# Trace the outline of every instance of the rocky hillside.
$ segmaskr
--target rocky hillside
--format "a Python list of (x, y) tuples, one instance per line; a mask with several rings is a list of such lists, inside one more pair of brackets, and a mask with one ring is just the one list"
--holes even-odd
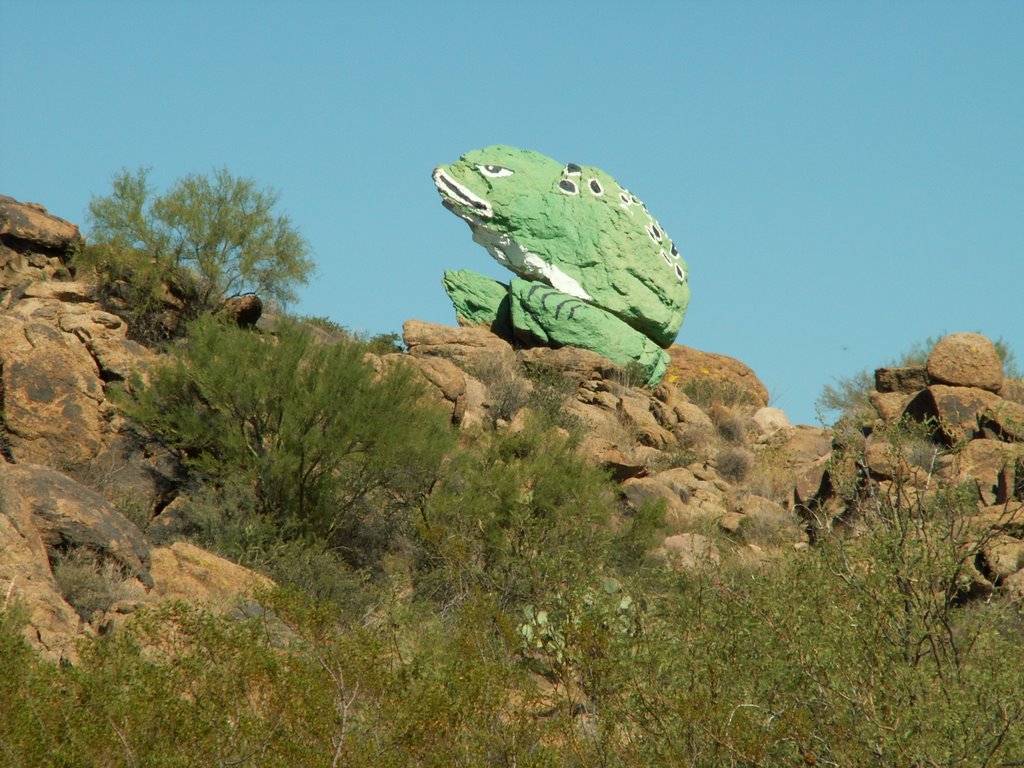
[[(767, 391), (754, 372), (734, 358), (673, 345), (668, 373), (655, 390), (640, 386), (643, 376), (584, 349), (516, 348), (484, 327), (450, 327), (409, 320), (403, 327), (406, 351), (371, 355), (379, 372), (393, 365), (414, 365), (459, 429), (521, 430), (531, 413), (546, 412), (566, 430), (582, 434), (581, 452), (616, 479), (625, 515), (654, 500), (665, 505), (664, 535), (651, 554), (678, 569), (730, 563), (751, 567), (807, 549), (824, 530), (854, 531), (863, 506), (923, 497), (942, 483), (959, 487), (973, 499), (981, 547), (968, 589), (979, 594), (1003, 587), (1024, 594), (1024, 529), (1015, 518), (1024, 495), (1024, 385), (1006, 378), (990, 341), (972, 334), (956, 334), (939, 343), (925, 367), (878, 370), (872, 418), (833, 431), (789, 424), (784, 413), (767, 405)], [(45, 655), (73, 659), (76, 636), (107, 632), (140, 607), (175, 597), (232, 611), (239, 596), (266, 579), (173, 536), (175, 500), (182, 492), (185, 474), (172, 453), (125, 421), (112, 401), (157, 360), (157, 354), (129, 339), (126, 324), (68, 264), (81, 242), (77, 227), (35, 206), (0, 197), (0, 373), (2, 377), (3, 461), (0, 465), (0, 589), (5, 606), (19, 600), (28, 610), (27, 636)], [(89, 602), (81, 574), (106, 575), (108, 600)], [(892, 440), (890, 427), (897, 423), (916, 425), (913, 440)]]
[[(233, 610), (237, 595), (266, 579), (182, 541), (155, 547), (142, 531), (159, 525), (160, 514), (174, 498), (182, 480), (180, 469), (169, 452), (139, 435), (119, 415), (111, 401), (112, 387), (124, 387), (131, 374), (143, 374), (155, 355), (128, 338), (124, 320), (100, 307), (91, 285), (73, 280), (67, 263), (81, 243), (78, 227), (48, 213), (43, 207), (0, 196), (0, 370), (3, 461), (0, 465), (0, 592), (5, 608), (17, 602), (27, 608), (27, 638), (48, 657), (74, 659), (77, 636), (104, 632), (141, 606), (169, 599), (184, 599)], [(89, 593), (103, 574), (117, 589), (93, 611)]]

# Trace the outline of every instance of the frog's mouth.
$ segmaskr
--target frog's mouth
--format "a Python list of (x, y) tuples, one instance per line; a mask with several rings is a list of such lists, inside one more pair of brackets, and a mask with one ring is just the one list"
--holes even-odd
[(500, 231), (495, 224), (493, 206), (447, 174), (442, 166), (433, 172), (433, 180), (442, 198), (443, 205), (469, 224), (474, 242), (484, 247), (491, 256), (504, 266), (525, 279), (540, 280), (563, 292), (580, 299), (590, 301), (591, 297), (578, 282), (560, 269), (518, 243), (506, 232)]
[(446, 173), (443, 167), (438, 167), (433, 174), (434, 183), (442, 197), (443, 203), (446, 207), (461, 215), (459, 209), (467, 209), (472, 211), (475, 215), (488, 219), (493, 216), (493, 209), (490, 203), (477, 195)]

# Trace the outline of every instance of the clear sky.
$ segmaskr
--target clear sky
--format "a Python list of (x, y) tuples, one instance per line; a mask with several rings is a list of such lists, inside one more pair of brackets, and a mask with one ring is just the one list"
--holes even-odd
[(89, 197), (109, 192), (112, 173), (148, 165), (160, 191), (182, 175), (223, 167), (281, 192), (281, 206), (312, 245), (319, 273), (292, 309), (371, 333), (397, 331), (409, 317), (454, 325), (454, 313), (439, 282), (444, 268), (468, 268), (502, 279), (509, 277), (470, 237), (468, 227), (440, 206), (430, 170), (471, 149), (501, 143), (534, 149), (560, 160), (599, 166), (643, 199), (679, 246), (689, 264), (692, 298), (679, 343), (736, 357), (752, 367), (793, 422), (816, 423), (814, 403), (825, 383), (884, 363), (927, 336), (974, 330), (1002, 339), (1024, 357), (1024, 2), (668, 2), (313, 1), (79, 2), (0, 0), (0, 193), (39, 203), (86, 229)]

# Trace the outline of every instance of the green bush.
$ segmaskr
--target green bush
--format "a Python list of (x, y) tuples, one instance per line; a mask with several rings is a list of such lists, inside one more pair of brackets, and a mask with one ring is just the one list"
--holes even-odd
[(157, 370), (126, 409), (132, 418), (176, 449), (191, 469), (217, 486), (251, 489), (254, 516), (268, 519), (284, 540), (313, 537), (344, 553), (351, 562), (362, 565), (366, 542), (394, 517), (422, 507), (453, 436), (443, 413), (420, 402), (423, 386), (414, 369), (396, 364), (379, 376), (363, 359), (367, 347), (357, 342), (316, 343), (310, 330), (295, 322), (284, 320), (273, 338), (205, 318), (195, 322), (186, 343), (169, 364)]
[(107, 302), (127, 316), (131, 332), (142, 341), (157, 342), (183, 333), (185, 321), (204, 313), (217, 311), (231, 297), (253, 291), (269, 302), (286, 303), (294, 298), (294, 287), (305, 282), (313, 270), (307, 244), (286, 216), (273, 213), (280, 196), (271, 189), (259, 190), (253, 180), (234, 176), (225, 169), (214, 171), (210, 176), (192, 175), (179, 179), (167, 194), (154, 197), (146, 168), (132, 173), (126, 170), (114, 175), (112, 194), (91, 199), (90, 206), (89, 244), (75, 260), (75, 269), (94, 271)]
[(494, 595), (502, 608), (534, 602), (563, 583), (583, 579), (590, 581), (606, 561), (611, 540), (615, 497), (607, 477), (575, 452), (572, 441), (535, 422), (524, 431), (516, 434), (505, 432), (476, 435), (475, 441), (450, 459), (442, 479), (431, 495), (418, 526), (423, 558), (419, 573), (420, 591), (444, 606), (456, 605), (477, 594)]

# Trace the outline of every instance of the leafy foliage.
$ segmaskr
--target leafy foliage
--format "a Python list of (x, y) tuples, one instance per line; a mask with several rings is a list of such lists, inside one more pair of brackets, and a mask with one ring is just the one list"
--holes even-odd
[(254, 291), (267, 300), (285, 304), (294, 297), (294, 286), (305, 282), (313, 268), (305, 241), (286, 216), (273, 212), (280, 198), (274, 190), (258, 189), (254, 180), (232, 176), (226, 169), (215, 170), (210, 176), (192, 175), (180, 179), (165, 195), (155, 196), (145, 168), (133, 173), (125, 170), (114, 176), (111, 195), (93, 198), (90, 204), (90, 243), (75, 261), (76, 269), (90, 269), (97, 274), (102, 292), (127, 316), (135, 335), (144, 341), (159, 341), (179, 334), (185, 324), (163, 316), (169, 313), (187, 320), (220, 308), (228, 297)]
[(608, 479), (576, 453), (570, 440), (536, 422), (520, 433), (480, 433), (469, 447), (450, 459), (442, 481), (431, 495), (418, 526), (423, 554), (420, 582), (422, 591), (443, 606), (456, 605), (477, 594), (494, 595), (501, 606), (516, 606), (533, 601), (564, 583), (590, 579), (595, 574), (595, 563), (605, 560), (611, 544), (609, 528), (615, 508)]
[(379, 375), (364, 361), (365, 345), (356, 342), (318, 343), (304, 325), (286, 320), (272, 338), (207, 319), (196, 321), (183, 348), (126, 407), (134, 419), (176, 448), (187, 463), (217, 487), (250, 490), (253, 516), (268, 520), (281, 539), (318, 539), (358, 560), (365, 550), (354, 543), (374, 521), (383, 525), (398, 511), (421, 508), (452, 436), (442, 413), (419, 403), (423, 388), (414, 371), (404, 366), (392, 366)]

